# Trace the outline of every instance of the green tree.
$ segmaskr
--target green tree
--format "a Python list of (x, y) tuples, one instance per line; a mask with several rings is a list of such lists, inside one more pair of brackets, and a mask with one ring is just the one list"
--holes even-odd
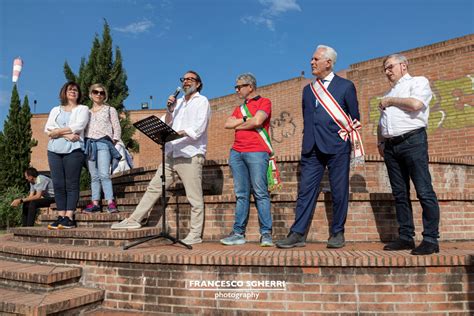
[(16, 85), (14, 85), (12, 91), (11, 101), (9, 113), (4, 123), (4, 127), (3, 132), (0, 137), (0, 192), (4, 192), (9, 187), (18, 187), (25, 191), (28, 189), (26, 181), (24, 179), (24, 170), (29, 167), (31, 159), (31, 148), (37, 145), (37, 141), (32, 138), (31, 121), (31, 114), (27, 95), (22, 106), (20, 104), (20, 99)]
[(122, 63), (122, 56), (119, 47), (115, 47), (115, 57), (112, 51), (112, 39), (107, 21), (105, 21), (101, 40), (97, 33), (93, 40), (91, 50), (88, 59), (82, 58), (80, 64), (77, 76), (66, 61), (64, 65), (64, 73), (67, 80), (74, 81), (79, 84), (83, 93), (83, 99), (80, 103), (91, 106), (93, 102), (89, 99), (88, 90), (91, 85), (96, 83), (100, 83), (104, 84), (108, 91), (109, 97), (107, 103), (117, 109), (120, 118), (122, 130), (122, 139), (128, 148), (136, 153), (139, 149), (138, 143), (132, 138), (135, 131), (128, 114), (125, 110), (124, 102), (128, 95), (127, 76)]
[(20, 226), (21, 222), (22, 213), (21, 206), (13, 207), (10, 205), (13, 200), (24, 194), (24, 190), (14, 186), (7, 188), (0, 193), (0, 229), (18, 226)]

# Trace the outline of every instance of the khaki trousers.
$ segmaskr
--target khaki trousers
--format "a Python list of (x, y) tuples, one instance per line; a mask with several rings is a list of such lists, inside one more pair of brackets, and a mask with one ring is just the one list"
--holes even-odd
[[(169, 156), (165, 158), (165, 173), (166, 181), (165, 185), (166, 189), (176, 180), (176, 173), (182, 181), (185, 189), (187, 199), (191, 205), (191, 216), (190, 220), (191, 224), (189, 235), (193, 238), (200, 238), (202, 233), (204, 218), (204, 207), (202, 187), (202, 170), (205, 159), (203, 155), (197, 155), (191, 158), (186, 158), (180, 157), (174, 158)], [(157, 170), (156, 174), (150, 182), (145, 193), (130, 218), (140, 223), (143, 218), (145, 218), (162, 194), (162, 165), (160, 165)]]

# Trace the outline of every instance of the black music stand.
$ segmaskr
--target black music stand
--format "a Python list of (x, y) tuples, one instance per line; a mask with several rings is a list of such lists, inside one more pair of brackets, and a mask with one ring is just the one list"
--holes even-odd
[(126, 250), (137, 245), (159, 238), (165, 238), (175, 243), (181, 244), (189, 249), (193, 247), (179, 240), (179, 223), (178, 212), (176, 216), (177, 234), (177, 238), (172, 237), (166, 230), (166, 205), (167, 207), (166, 198), (165, 163), (165, 143), (182, 137), (180, 135), (164, 122), (155, 116), (151, 116), (134, 123), (133, 125), (156, 143), (161, 145), (162, 155), (162, 173), (161, 177), (162, 181), (162, 231), (157, 235), (148, 236), (128, 244), (123, 247), (123, 250)]

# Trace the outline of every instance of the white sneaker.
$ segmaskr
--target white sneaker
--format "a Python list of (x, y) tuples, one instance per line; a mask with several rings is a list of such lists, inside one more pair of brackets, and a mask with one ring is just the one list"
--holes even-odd
[(198, 237), (193, 237), (189, 235), (186, 238), (181, 240), (184, 243), (190, 245), (195, 244), (202, 243), (202, 238)]
[(111, 227), (111, 229), (119, 230), (122, 229), (138, 229), (142, 227), (142, 225), (134, 220), (129, 218), (128, 218), (118, 223), (113, 224)]

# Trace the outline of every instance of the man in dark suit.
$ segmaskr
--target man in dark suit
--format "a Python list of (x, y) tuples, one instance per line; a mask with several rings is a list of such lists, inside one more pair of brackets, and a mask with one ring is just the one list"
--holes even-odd
[[(305, 235), (311, 222), (324, 171), (328, 167), (333, 206), (333, 219), (330, 231), (331, 235), (327, 244), (327, 248), (340, 248), (345, 245), (344, 230), (348, 207), (349, 189), (349, 178), (351, 143), (348, 138), (344, 139), (340, 134), (343, 129), (329, 113), (339, 110), (341, 116), (348, 115), (347, 120), (360, 120), (355, 85), (350, 81), (333, 74), (333, 68), (336, 62), (337, 54), (333, 48), (323, 45), (319, 45), (311, 58), (312, 75), (316, 76), (316, 81), (304, 87), (302, 104), (304, 125), (300, 167), (301, 173), (296, 209), (295, 221), (291, 228), (287, 238), (276, 243), (277, 247), (284, 248), (301, 247), (305, 245)], [(321, 86), (319, 91), (328, 92), (338, 104), (340, 108), (328, 106), (326, 100), (332, 99), (328, 94), (326, 99), (316, 97), (315, 89), (317, 85)]]

